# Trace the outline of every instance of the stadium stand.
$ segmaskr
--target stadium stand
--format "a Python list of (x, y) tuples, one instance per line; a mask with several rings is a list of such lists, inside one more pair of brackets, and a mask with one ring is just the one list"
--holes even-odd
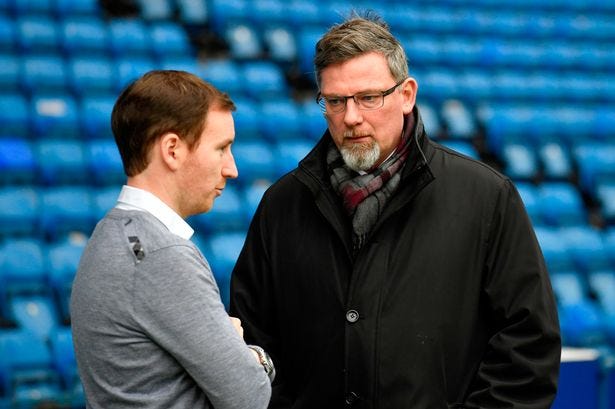
[(615, 36), (615, 2), (586, 0), (435, 0), (427, 4), (413, 0), (360, 1), (338, 0), (8, 0), (0, 2), (0, 273), (0, 408), (32, 407), (49, 401), (68, 408), (84, 408), (84, 398), (72, 351), (68, 305), (71, 283), (85, 240), (97, 221), (113, 206), (124, 178), (108, 121), (117, 94), (133, 79), (154, 68), (184, 69), (200, 75), (231, 95), (238, 108), (234, 114), (237, 139), (233, 148), (240, 178), (230, 182), (211, 213), (191, 218), (197, 244), (211, 264), (224, 302), (228, 306), (229, 277), (250, 220), (264, 191), (280, 176), (295, 167), (326, 129), (326, 122), (314, 100), (316, 91), (312, 62), (315, 42), (324, 31), (354, 7), (375, 9), (385, 18), (408, 52), (411, 74), (419, 81), (418, 102), (428, 135), (445, 146), (497, 168), (513, 179), (531, 218), (553, 282), (566, 346), (597, 348), (601, 354), (600, 381), (603, 392), (584, 401), (585, 406), (567, 406), (559, 399), (555, 408), (606, 409), (615, 407), (615, 324)]

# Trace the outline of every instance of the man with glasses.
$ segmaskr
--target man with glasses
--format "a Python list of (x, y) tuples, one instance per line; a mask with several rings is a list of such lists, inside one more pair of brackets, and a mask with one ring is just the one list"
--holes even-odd
[(427, 136), (415, 102), (418, 86), (409, 73), (403, 48), (376, 15), (355, 16), (329, 30), (316, 45), (315, 66), (319, 91), (317, 98), (329, 127), (320, 141), (295, 170), (281, 178), (265, 194), (254, 217), (232, 277), (231, 314), (243, 320), (246, 341), (264, 346), (271, 354), (279, 374), (274, 382), (270, 408), (367, 408), (390, 409), (504, 408), (549, 409), (556, 392), (561, 345), (556, 307), (544, 261), (523, 203), (510, 180), (487, 166), (434, 143)]

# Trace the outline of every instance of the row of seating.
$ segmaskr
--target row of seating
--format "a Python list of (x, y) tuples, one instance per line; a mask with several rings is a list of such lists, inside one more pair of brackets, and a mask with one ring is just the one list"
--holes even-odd
[(12, 16), (18, 16), (24, 14), (37, 14), (54, 15), (59, 17), (63, 17), (73, 15), (88, 15), (99, 14), (102, 10), (100, 7), (99, 0), (4, 0), (0, 2), (0, 13)]
[(522, 8), (511, 5), (504, 7), (500, 4), (495, 8), (469, 4), (446, 5), (444, 1), (439, 4), (416, 7), (404, 1), (389, 1), (376, 4), (367, 1), (353, 2), (342, 2), (295, 0), (287, 2), (279, 0), (258, 0), (254, 1), (240, 0), (210, 0), (210, 20), (215, 29), (220, 29), (229, 21), (239, 21), (262, 25), (285, 23), (293, 25), (303, 25), (318, 24), (326, 26), (338, 22), (340, 15), (346, 15), (353, 9), (373, 9), (380, 13), (394, 30), (402, 32), (425, 32), (463, 34), (481, 34), (518, 36), (524, 38), (549, 37), (580, 38), (608, 38), (604, 28), (615, 31), (611, 21), (601, 8), (585, 9), (581, 15), (578, 9), (568, 7), (569, 2), (560, 2), (560, 7), (547, 15), (542, 10), (531, 7)]
[(0, 17), (0, 50), (21, 53), (60, 53), (66, 56), (94, 55), (112, 55), (117, 56), (141, 54), (160, 57), (167, 56), (181, 56), (192, 55), (193, 51), (186, 32), (179, 24), (171, 21), (152, 22), (148, 24), (139, 19), (115, 19), (108, 22), (102, 18), (93, 16), (72, 16), (59, 20), (43, 15), (23, 15), (13, 21), (7, 17)]

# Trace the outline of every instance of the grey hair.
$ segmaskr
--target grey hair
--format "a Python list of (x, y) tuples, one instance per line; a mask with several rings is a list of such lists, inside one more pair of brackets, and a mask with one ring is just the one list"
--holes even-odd
[(344, 62), (353, 58), (369, 52), (378, 52), (386, 58), (389, 69), (396, 82), (401, 81), (408, 77), (408, 64), (405, 52), (399, 41), (390, 33), (388, 25), (375, 13), (369, 11), (361, 15), (354, 11), (345, 21), (330, 28), (316, 44), (314, 62), (316, 81), (319, 88), (321, 84), (321, 73), (323, 69), (330, 65)]

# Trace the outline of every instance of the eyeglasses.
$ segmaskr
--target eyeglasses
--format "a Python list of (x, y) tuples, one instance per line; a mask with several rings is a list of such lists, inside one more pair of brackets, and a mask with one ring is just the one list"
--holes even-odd
[(364, 92), (348, 96), (336, 96), (326, 97), (318, 93), (316, 100), (320, 106), (323, 113), (340, 113), (345, 111), (348, 99), (352, 98), (360, 110), (375, 110), (381, 108), (384, 104), (384, 97), (391, 94), (395, 89), (405, 81), (404, 79), (385, 91), (374, 91)]

